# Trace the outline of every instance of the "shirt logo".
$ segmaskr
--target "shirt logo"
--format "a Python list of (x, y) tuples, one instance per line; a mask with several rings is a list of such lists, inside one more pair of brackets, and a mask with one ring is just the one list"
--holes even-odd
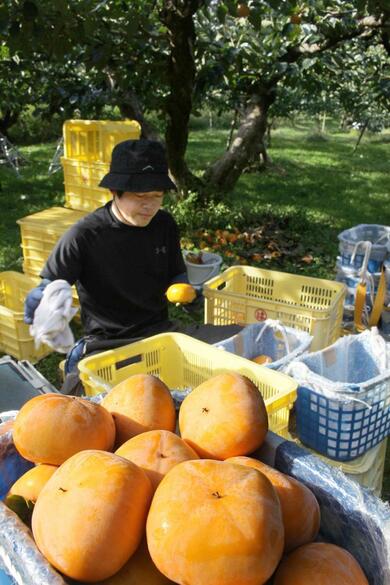
[(161, 253), (164, 254), (166, 254), (167, 250), (166, 246), (159, 247), (157, 247), (155, 248), (155, 252), (157, 255)]
[(142, 171), (149, 170), (154, 170), (154, 167), (150, 165), (148, 165), (142, 169)]

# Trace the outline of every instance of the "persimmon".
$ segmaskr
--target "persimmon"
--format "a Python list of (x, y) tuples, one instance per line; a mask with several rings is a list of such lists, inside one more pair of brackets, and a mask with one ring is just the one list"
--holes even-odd
[(226, 461), (248, 466), (258, 470), (265, 475), (270, 480), (276, 491), (279, 497), (282, 511), (282, 515), (285, 534), (285, 540), (284, 551), (289, 552), (294, 549), (315, 539), (318, 533), (320, 525), (320, 509), (316, 498), (309, 488), (295, 479), (275, 469), (256, 459), (248, 457), (234, 457)]
[(172, 396), (166, 384), (156, 376), (141, 373), (132, 375), (112, 388), (102, 401), (101, 405), (111, 413), (115, 422), (117, 447), (132, 437), (149, 430), (160, 429), (174, 431), (176, 426), (176, 411)]
[(95, 585), (175, 585), (171, 581), (160, 572), (154, 564), (151, 558), (147, 547), (146, 538), (144, 538), (137, 550), (130, 558), (124, 566), (113, 576), (103, 581), (100, 581)]
[(146, 519), (152, 495), (151, 484), (145, 473), (133, 463), (112, 453), (95, 450), (85, 450), (74, 455), (61, 465), (44, 486), (36, 502), (32, 517), (32, 530), (37, 547), (49, 562), (65, 575), (76, 580), (91, 582), (102, 580), (113, 575), (122, 568), (138, 547), (144, 534)]
[(125, 442), (116, 452), (116, 454), (126, 458), (136, 464), (144, 470), (151, 482), (154, 491), (167, 472), (180, 462), (199, 458), (196, 452), (177, 435), (167, 430), (154, 430), (137, 435)]
[(268, 428), (268, 418), (263, 399), (258, 389), (250, 379), (235, 372), (227, 372), (212, 377), (201, 384), (185, 397), (179, 412), (179, 425), (181, 437), (203, 458), (220, 459), (225, 459), (229, 457), (248, 454), (260, 447), (266, 435)]
[(302, 20), (302, 19), (301, 15), (297, 14), (293, 14), (292, 16), (291, 14), (290, 21), (291, 23), (297, 25), (301, 24)]
[(20, 477), (11, 487), (8, 495), (15, 495), (20, 496), (27, 500), (31, 501), (35, 503), (43, 487), (58, 468), (57, 466), (45, 464), (39, 464), (29, 470)]
[(115, 437), (115, 427), (113, 419), (110, 413), (100, 405), (78, 397), (59, 394), (50, 393), (34, 397), (23, 405), (16, 417), (13, 430), (13, 439), (16, 448), (25, 459), (37, 463), (45, 463), (58, 466), (75, 453), (87, 449), (93, 449), (112, 450)]
[(196, 297), (196, 292), (193, 286), (189, 284), (185, 283), (177, 283), (173, 284), (167, 289), (166, 294), (168, 300), (173, 303), (186, 304), (190, 303), (194, 301)]
[(230, 463), (211, 460), (185, 461), (176, 466), (163, 478), (154, 495), (147, 521), (147, 543), (153, 561), (159, 570), (175, 583), (198, 585), (212, 584), (225, 585), (257, 585), (265, 583), (275, 570), (283, 551), (284, 534), (279, 499), (270, 481), (255, 469)]
[(247, 4), (243, 3), (239, 3), (237, 6), (237, 15), (242, 18), (247, 18), (250, 14), (250, 10)]
[(273, 359), (269, 356), (264, 354), (262, 354), (251, 358), (251, 362), (252, 361), (258, 364), (263, 365), (267, 364), (272, 363)]
[(369, 585), (366, 576), (358, 563), (355, 559), (347, 550), (332, 544), (316, 542), (304, 545), (295, 550), (283, 560), (276, 572), (273, 585)]

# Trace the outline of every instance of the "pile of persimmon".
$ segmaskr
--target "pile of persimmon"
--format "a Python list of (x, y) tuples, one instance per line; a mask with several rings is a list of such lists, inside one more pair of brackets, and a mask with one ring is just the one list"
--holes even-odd
[(224, 372), (201, 383), (182, 401), (178, 417), (169, 388), (157, 376), (137, 373), (115, 386), (99, 404), (82, 398), (53, 394), (42, 395), (27, 402), (18, 413), (12, 428), (14, 443), (20, 454), (35, 465), (11, 487), (7, 500), (24, 497), (32, 506), (31, 528), (37, 547), (51, 565), (68, 578), (103, 585), (265, 585), (272, 578), (275, 585), (368, 585), (364, 573), (351, 555), (338, 546), (315, 542), (320, 524), (320, 508), (314, 495), (305, 485), (259, 461), (252, 455), (262, 445), (268, 430), (268, 416), (261, 393), (251, 380), (235, 372)]

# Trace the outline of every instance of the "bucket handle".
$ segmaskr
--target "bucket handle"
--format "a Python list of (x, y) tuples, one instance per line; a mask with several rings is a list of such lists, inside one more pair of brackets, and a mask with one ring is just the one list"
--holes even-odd
[(286, 332), (285, 328), (282, 323), (278, 320), (269, 319), (265, 322), (264, 326), (258, 334), (255, 340), (256, 344), (261, 338), (265, 331), (267, 327), (270, 327), (279, 331), (280, 331), (283, 340), (285, 344), (287, 354), (288, 353), (290, 353), (290, 346)]
[(350, 261), (350, 264), (353, 264), (354, 261), (359, 247), (364, 246), (365, 247), (365, 251), (362, 270), (363, 272), (363, 266), (365, 271), (367, 268), (368, 262), (372, 247), (372, 245), (371, 241), (365, 241), (363, 240), (356, 243), (353, 250)]

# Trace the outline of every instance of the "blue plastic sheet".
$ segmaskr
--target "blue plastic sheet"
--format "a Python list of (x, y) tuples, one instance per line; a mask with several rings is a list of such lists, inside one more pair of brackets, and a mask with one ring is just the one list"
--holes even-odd
[(319, 540), (332, 543), (347, 549), (359, 563), (366, 575), (370, 585), (390, 585), (390, 507), (370, 492), (348, 478), (339, 470), (328, 465), (306, 450), (293, 442), (284, 440), (272, 433), (268, 433), (266, 443), (258, 453), (260, 459), (300, 481), (310, 488), (319, 502), (321, 513), (321, 522)]

